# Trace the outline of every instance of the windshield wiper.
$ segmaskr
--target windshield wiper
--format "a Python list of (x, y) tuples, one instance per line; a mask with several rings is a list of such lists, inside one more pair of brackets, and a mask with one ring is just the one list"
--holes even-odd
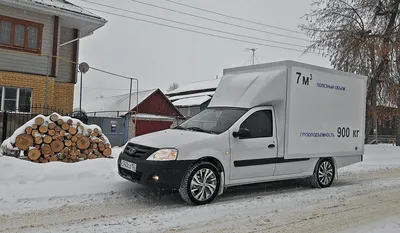
[(193, 130), (194, 131), (207, 133), (214, 134), (212, 131), (208, 131), (198, 127), (189, 127), (185, 129), (188, 130)]
[(186, 130), (186, 128), (182, 128), (184, 127), (177, 125), (179, 126), (177, 126), (173, 129), (177, 129)]

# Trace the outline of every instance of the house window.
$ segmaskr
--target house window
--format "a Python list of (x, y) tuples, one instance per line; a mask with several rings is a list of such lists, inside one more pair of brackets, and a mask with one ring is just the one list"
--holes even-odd
[(29, 89), (10, 87), (0, 87), (0, 110), (5, 111), (31, 112), (31, 105), (32, 91), (33, 90)]
[(43, 29), (43, 24), (40, 24), (24, 20), (3, 16), (0, 15), (0, 47), (15, 50), (37, 53), (41, 53), (41, 48)]

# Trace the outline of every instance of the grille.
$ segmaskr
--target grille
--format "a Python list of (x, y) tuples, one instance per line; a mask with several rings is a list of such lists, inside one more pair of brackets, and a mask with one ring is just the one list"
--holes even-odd
[(157, 150), (156, 148), (149, 147), (131, 143), (130, 144), (129, 142), (124, 151), (126, 154), (132, 157), (139, 158), (143, 157), (147, 157), (149, 156)]

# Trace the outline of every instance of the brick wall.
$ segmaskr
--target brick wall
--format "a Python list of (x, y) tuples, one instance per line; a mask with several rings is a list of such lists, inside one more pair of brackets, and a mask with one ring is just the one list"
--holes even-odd
[(55, 82), (53, 100), (53, 105), (55, 105), (57, 109), (59, 109), (66, 113), (68, 113), (72, 112), (73, 108), (74, 88), (74, 84), (72, 83), (67, 83)]
[[(46, 76), (27, 74), (12, 72), (4, 72), (0, 71), (0, 86), (26, 88), (32, 89), (32, 105), (35, 106), (36, 105), (43, 106), (45, 102)], [(59, 109), (65, 112), (71, 112), (73, 108), (74, 84), (70, 83), (61, 83), (55, 82), (55, 77), (49, 77), (48, 82), (48, 104), (50, 107)]]

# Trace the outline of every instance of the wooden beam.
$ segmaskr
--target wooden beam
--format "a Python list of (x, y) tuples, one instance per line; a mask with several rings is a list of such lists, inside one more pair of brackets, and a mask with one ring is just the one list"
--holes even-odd
[(53, 39), (53, 47), (52, 56), (53, 54), (52, 63), (51, 72), (51, 76), (55, 77), (56, 75), (57, 61), (59, 60), (55, 57), (58, 56), (58, 50), (59, 28), (59, 16), (55, 16), (54, 18), (54, 22)]

